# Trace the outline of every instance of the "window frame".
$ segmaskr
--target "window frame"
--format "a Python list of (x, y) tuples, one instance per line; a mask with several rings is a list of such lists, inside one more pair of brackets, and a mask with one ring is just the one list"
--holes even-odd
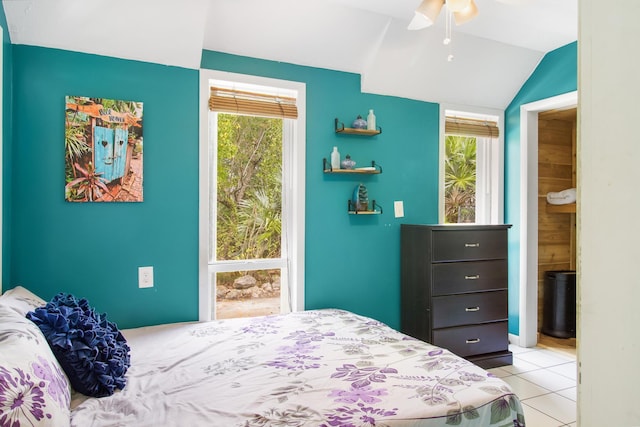
[(297, 91), (298, 118), (288, 131), (293, 133), (292, 149), (284, 152), (283, 168), (290, 168), (290, 181), (283, 180), (283, 210), (286, 209), (289, 219), (283, 233), (287, 241), (287, 250), (290, 290), (289, 294), (291, 311), (304, 310), (304, 273), (305, 257), (304, 253), (305, 211), (306, 106), (306, 87), (305, 83), (211, 70), (200, 70), (200, 130), (199, 153), (199, 255), (198, 263), (199, 299), (199, 321), (211, 320), (212, 307), (209, 262), (210, 246), (210, 208), (209, 197), (211, 186), (211, 173), (210, 166), (213, 153), (209, 149), (209, 139), (212, 129), (208, 104), (210, 92), (210, 80), (219, 80), (289, 89)]
[[(445, 145), (445, 121), (447, 113), (478, 119), (488, 118), (497, 121), (500, 131), (495, 149), (490, 150), (490, 159), (487, 158), (487, 149), (480, 149), (481, 144), (486, 148), (486, 138), (478, 138), (477, 159), (478, 163), (488, 160), (492, 163), (488, 176), (490, 184), (490, 190), (491, 198), (489, 204), (485, 204), (484, 212), (480, 214), (485, 216), (486, 220), (478, 223), (478, 205), (482, 206), (484, 202), (479, 203), (476, 195), (476, 224), (504, 224), (504, 111), (495, 109), (447, 104), (440, 104), (439, 127), (439, 165), (438, 188), (438, 223), (445, 224), (445, 156), (446, 152)], [(481, 188), (483, 184), (477, 184), (476, 189)]]

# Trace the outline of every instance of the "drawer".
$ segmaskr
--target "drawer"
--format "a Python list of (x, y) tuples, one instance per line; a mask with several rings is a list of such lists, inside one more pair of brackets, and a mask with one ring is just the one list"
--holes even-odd
[(507, 289), (508, 285), (508, 263), (506, 259), (500, 260), (445, 263), (432, 264), (432, 296), (500, 289)]
[(443, 329), (438, 329), (433, 331), (433, 344), (445, 348), (462, 357), (472, 356), (480, 354), (504, 351), (508, 349), (508, 321), (472, 326), (467, 326)]
[(455, 326), (475, 324), (508, 319), (508, 297), (506, 289), (501, 291), (496, 291), (445, 296), (434, 297), (432, 300), (432, 312), (433, 328), (443, 328)]
[(434, 230), (432, 235), (433, 239), (432, 243), (433, 261), (452, 261), (471, 260), (494, 259), (507, 259), (507, 230), (495, 229), (497, 230)]

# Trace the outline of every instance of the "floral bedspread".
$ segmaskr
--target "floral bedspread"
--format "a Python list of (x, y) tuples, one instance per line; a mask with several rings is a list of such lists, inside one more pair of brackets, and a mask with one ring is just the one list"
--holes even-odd
[(131, 362), (126, 388), (107, 398), (86, 398), (76, 394), (72, 401), (71, 425), (79, 427), (102, 426), (287, 426), (347, 427), (364, 426), (479, 426), (516, 427), (525, 425), (520, 402), (505, 382), (448, 351), (406, 336), (375, 320), (340, 310), (326, 309), (263, 317), (165, 325), (123, 331), (131, 348)]

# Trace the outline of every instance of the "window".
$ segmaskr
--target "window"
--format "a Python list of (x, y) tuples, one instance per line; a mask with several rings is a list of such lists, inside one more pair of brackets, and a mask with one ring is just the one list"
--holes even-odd
[(210, 71), (201, 71), (201, 104), (204, 127), (201, 131), (200, 216), (200, 319), (236, 317), (303, 310), (304, 274), (304, 84)]
[(503, 219), (503, 137), (499, 129), (502, 115), (495, 115), (447, 109), (441, 109), (442, 116), (440, 191), (440, 223), (466, 223), (489, 224), (501, 223)]

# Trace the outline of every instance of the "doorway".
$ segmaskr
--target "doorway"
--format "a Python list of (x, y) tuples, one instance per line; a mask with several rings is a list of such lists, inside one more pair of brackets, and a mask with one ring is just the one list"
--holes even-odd
[(575, 200), (576, 174), (577, 106), (546, 111), (538, 113), (538, 320), (538, 345), (575, 356), (576, 342), (576, 301), (575, 286), (576, 254), (576, 204)]
[(561, 110), (576, 107), (578, 102), (577, 91), (521, 105), (521, 118), (520, 191), (522, 195), (520, 209), (520, 244), (519, 310), (520, 314), (518, 344), (523, 347), (534, 347), (538, 342), (538, 296), (539, 273), (538, 258), (538, 224), (539, 196), (538, 167), (539, 113), (551, 110)]

